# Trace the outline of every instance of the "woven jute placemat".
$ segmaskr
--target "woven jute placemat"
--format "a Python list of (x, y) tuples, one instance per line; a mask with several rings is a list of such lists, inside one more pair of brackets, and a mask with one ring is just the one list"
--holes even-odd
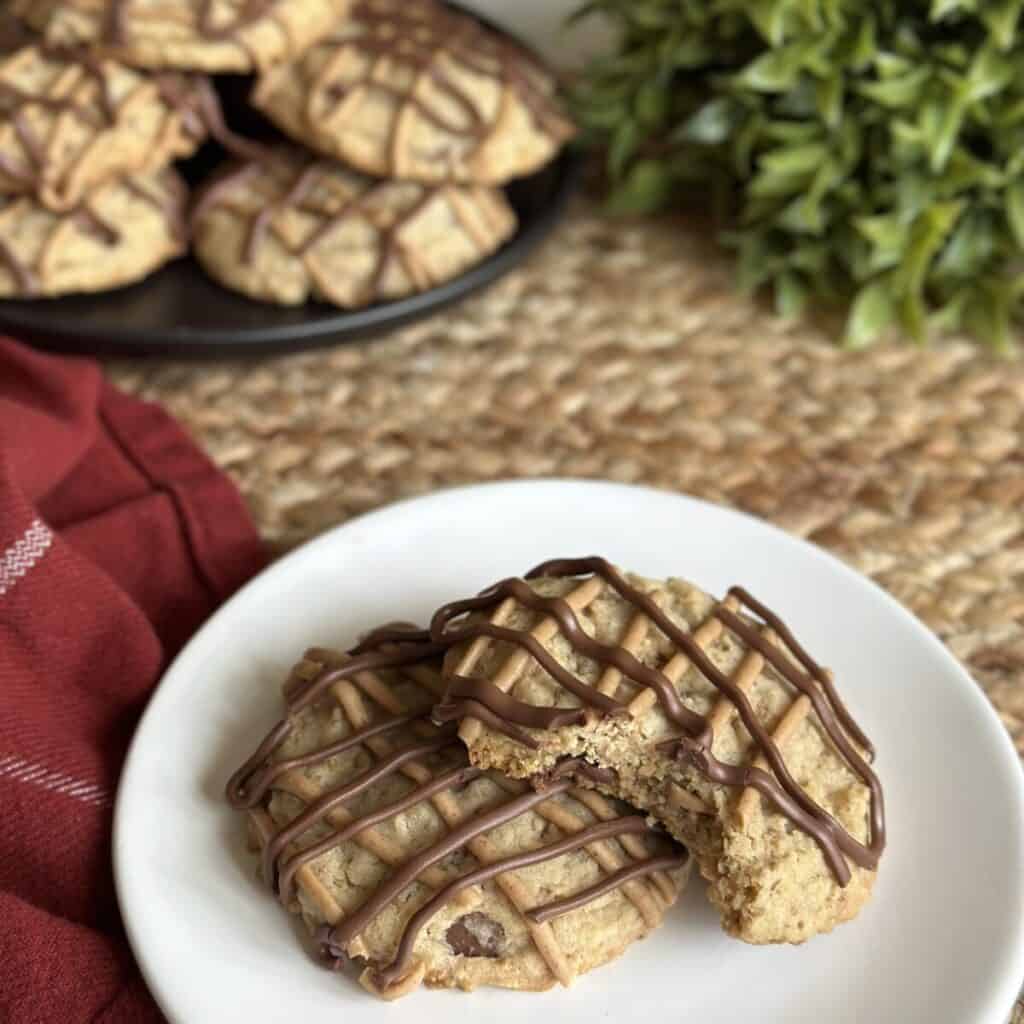
[(705, 224), (670, 218), (625, 224), (606, 220), (583, 198), (539, 255), (491, 289), (448, 312), (371, 343), (254, 362), (108, 364), (115, 383), (165, 404), (237, 481), (266, 537), (281, 551), (361, 512), (407, 496), (458, 483), (524, 476), (592, 477), (649, 484), (742, 508), (829, 549), (885, 587), (938, 633), (982, 685), (1024, 755), (1024, 366), (955, 340), (927, 349), (898, 345), (851, 353), (835, 349), (826, 330), (807, 323), (782, 324), (765, 307), (736, 295), (728, 261), (715, 249)]

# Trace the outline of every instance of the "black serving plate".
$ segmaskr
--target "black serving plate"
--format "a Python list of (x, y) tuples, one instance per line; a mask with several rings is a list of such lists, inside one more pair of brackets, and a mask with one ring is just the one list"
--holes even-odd
[[(0, 330), (43, 347), (71, 352), (117, 355), (222, 356), (269, 354), (362, 339), (431, 314), (492, 282), (527, 257), (557, 223), (580, 176), (581, 157), (567, 147), (550, 164), (530, 176), (512, 182), (505, 191), (520, 221), (515, 235), (488, 259), (447, 283), (423, 293), (350, 312), (315, 302), (292, 308), (257, 302), (225, 289), (208, 278), (190, 255), (173, 263), (138, 284), (103, 293), (30, 300), (0, 300)], [(274, 130), (243, 102), (250, 82), (229, 78), (216, 82), (229, 120), (240, 132), (266, 138)], [(208, 146), (180, 168), (191, 183), (200, 180), (223, 158), (214, 146)]]

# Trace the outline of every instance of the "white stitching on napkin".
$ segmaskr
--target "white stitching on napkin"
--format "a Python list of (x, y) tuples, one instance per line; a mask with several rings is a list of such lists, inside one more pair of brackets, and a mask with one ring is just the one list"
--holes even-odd
[(40, 561), (53, 542), (53, 535), (48, 526), (37, 518), (29, 526), (19, 540), (8, 547), (0, 556), (0, 598), (4, 595)]
[(18, 782), (32, 784), (53, 792), (61, 793), (87, 804), (104, 806), (111, 802), (110, 793), (102, 786), (84, 781), (63, 773), (50, 770), (46, 766), (31, 762), (15, 756), (0, 757), (0, 779), (5, 777)]

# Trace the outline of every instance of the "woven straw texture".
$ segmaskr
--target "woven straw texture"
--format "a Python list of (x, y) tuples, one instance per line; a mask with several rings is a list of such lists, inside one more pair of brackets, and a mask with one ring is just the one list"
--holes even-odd
[(119, 362), (108, 365), (115, 383), (167, 405), (238, 483), (266, 537), (281, 551), (361, 512), (407, 496), (458, 483), (524, 476), (601, 477), (676, 490), (742, 508), (828, 548), (892, 592), (940, 635), (985, 689), (1024, 755), (1024, 367), (955, 340), (929, 350), (897, 345), (860, 352), (837, 351), (824, 328), (779, 322), (767, 308), (736, 295), (728, 261), (714, 248), (705, 225), (679, 220), (608, 222), (583, 198), (541, 253), (488, 291), (441, 315), (371, 343), (270, 360), (208, 364)]

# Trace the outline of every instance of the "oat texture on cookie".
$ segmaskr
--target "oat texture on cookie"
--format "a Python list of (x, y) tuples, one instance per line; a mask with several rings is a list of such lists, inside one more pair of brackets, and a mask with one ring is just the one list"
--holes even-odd
[(166, 167), (162, 171), (123, 177), (87, 193), (72, 209), (58, 213), (49, 209), (33, 196), (0, 196), (0, 297), (30, 298), (106, 290), (136, 281), (185, 252), (187, 245), (185, 217), (188, 190), (176, 172)]
[(0, 193), (33, 194), (48, 208), (61, 212), (75, 207), (89, 191), (115, 178), (158, 170), (175, 159), (190, 156), (206, 136), (206, 124), (199, 107), (204, 84), (181, 76), (153, 76), (80, 50), (29, 43), (0, 55)]
[(867, 739), (842, 702), (829, 673), (812, 660), (783, 621), (740, 587), (720, 602), (682, 580), (655, 581), (622, 574), (602, 558), (546, 562), (523, 579), (504, 580), (479, 596), (441, 608), (431, 624), (434, 641), (458, 645), (446, 656), (446, 696), (434, 716), (458, 722), (473, 763), (525, 778), (544, 774), (566, 756), (584, 757), (608, 775), (600, 787), (652, 813), (692, 850), (728, 931), (751, 942), (800, 942), (855, 915), (868, 898), (885, 841), (883, 798)]
[(348, 309), (423, 291), (445, 282), (494, 252), (515, 231), (515, 215), (501, 191), (487, 187), (450, 184), (433, 186), (404, 181), (379, 181), (354, 172), (334, 161), (315, 157), (293, 147), (280, 147), (260, 160), (231, 166), (208, 186), (196, 205), (192, 221), (196, 256), (207, 272), (223, 285), (264, 301), (293, 305), (314, 298)]
[(37, 0), (20, 4), (20, 14), (44, 33), (48, 42), (61, 45), (88, 46), (137, 67), (186, 69), (209, 72), (250, 72), (296, 56), (346, 12), (346, 0)]
[(497, 185), (531, 172), (547, 162), (573, 133), (573, 126), (559, 106), (554, 79), (540, 64), (513, 42), (434, 0), (357, 0), (349, 15), (291, 65), (270, 70), (259, 80), (252, 102), (297, 140), (374, 175), (431, 182), (458, 181)]
[(349, 655), (311, 649), (285, 685), (288, 713), (228, 783), (232, 805), (247, 811), (267, 881), (287, 907), (303, 916), (329, 966), (359, 961), (363, 986), (382, 998), (397, 998), (421, 985), (473, 989), (481, 984), (540, 991), (613, 959), (659, 924), (683, 885), (689, 868), (687, 853), (641, 815), (617, 801), (580, 786), (571, 766), (538, 789), (471, 765), (452, 727), (431, 723), (429, 710), (441, 694), (441, 648), (403, 628), (398, 635), (378, 633)]

